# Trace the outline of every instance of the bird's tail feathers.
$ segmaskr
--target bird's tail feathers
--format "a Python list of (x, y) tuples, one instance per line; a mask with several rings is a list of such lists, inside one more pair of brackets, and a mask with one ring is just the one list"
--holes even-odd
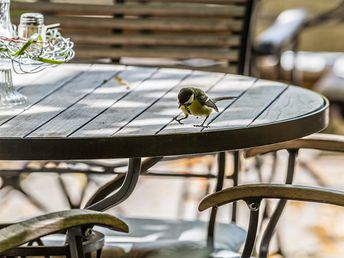
[(239, 97), (233, 96), (226, 96), (224, 97), (219, 97), (213, 98), (214, 103), (215, 102), (222, 101), (222, 100), (235, 99)]

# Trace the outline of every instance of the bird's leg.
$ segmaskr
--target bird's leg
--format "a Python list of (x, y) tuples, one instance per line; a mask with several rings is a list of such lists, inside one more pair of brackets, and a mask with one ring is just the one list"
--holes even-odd
[(209, 125), (205, 126), (204, 124), (208, 118), (209, 116), (210, 115), (206, 116), (206, 117), (203, 122), (199, 125), (193, 125), (196, 127), (209, 128)]
[(174, 121), (175, 119), (179, 124), (183, 124), (181, 121), (187, 118), (188, 118), (189, 115), (187, 114), (185, 114), (185, 116), (179, 119), (178, 120), (178, 115), (174, 117)]

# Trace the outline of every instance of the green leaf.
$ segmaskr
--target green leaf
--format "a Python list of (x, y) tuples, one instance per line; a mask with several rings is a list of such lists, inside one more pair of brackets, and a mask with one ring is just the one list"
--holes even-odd
[(37, 60), (43, 62), (43, 63), (56, 64), (62, 64), (66, 62), (62, 61), (61, 61), (50, 59), (39, 57), (38, 56)]
[(18, 56), (22, 55), (29, 46), (33, 43), (39, 41), (43, 41), (43, 40), (42, 36), (36, 33), (34, 34), (33, 34), (23, 46), (15, 53), (14, 52), (14, 56)]
[(28, 41), (16, 52), (15, 51), (14, 56), (18, 56), (22, 55), (29, 46), (33, 43), (34, 40), (31, 36)]

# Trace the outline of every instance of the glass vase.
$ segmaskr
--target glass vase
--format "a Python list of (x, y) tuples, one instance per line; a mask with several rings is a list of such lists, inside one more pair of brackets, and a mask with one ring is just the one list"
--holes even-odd
[[(11, 59), (5, 57), (0, 55), (0, 107), (16, 106), (21, 105), (25, 105), (28, 103), (27, 98), (15, 90), (12, 79), (12, 63)], [(15, 36), (15, 31), (11, 22), (10, 17), (10, 0), (0, 0), (0, 34), (1, 40), (9, 39)]]

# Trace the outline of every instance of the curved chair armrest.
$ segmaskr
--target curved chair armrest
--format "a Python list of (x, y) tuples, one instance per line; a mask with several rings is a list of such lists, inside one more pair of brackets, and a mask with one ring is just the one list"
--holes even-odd
[(257, 54), (269, 55), (278, 54), (282, 48), (293, 42), (295, 38), (299, 32), (304, 26), (308, 19), (308, 14), (306, 10), (302, 8), (297, 8), (284, 11), (280, 14), (272, 25), (267, 29), (260, 34), (255, 41), (254, 49)]
[(88, 226), (98, 225), (122, 232), (128, 232), (129, 230), (127, 224), (115, 217), (111, 215), (99, 212), (88, 210), (75, 209), (73, 210), (69, 210), (56, 212), (43, 215), (10, 225), (0, 230), (0, 253), (19, 246), (40, 237), (75, 227), (84, 225)]
[(251, 184), (247, 185), (242, 185), (225, 189), (209, 195), (202, 199), (198, 207), (199, 211), (202, 211), (212, 207), (219, 206), (239, 200), (245, 200), (270, 198), (294, 200), (311, 202), (326, 203), (340, 206), (344, 206), (344, 192), (316, 187), (302, 186), (279, 184)]
[(244, 153), (245, 157), (252, 157), (254, 156), (284, 149), (300, 149), (304, 148), (309, 149), (315, 149), (327, 151), (344, 152), (344, 135), (325, 134), (320, 133), (314, 134), (306, 137), (295, 140), (288, 141), (279, 143), (246, 149)]

